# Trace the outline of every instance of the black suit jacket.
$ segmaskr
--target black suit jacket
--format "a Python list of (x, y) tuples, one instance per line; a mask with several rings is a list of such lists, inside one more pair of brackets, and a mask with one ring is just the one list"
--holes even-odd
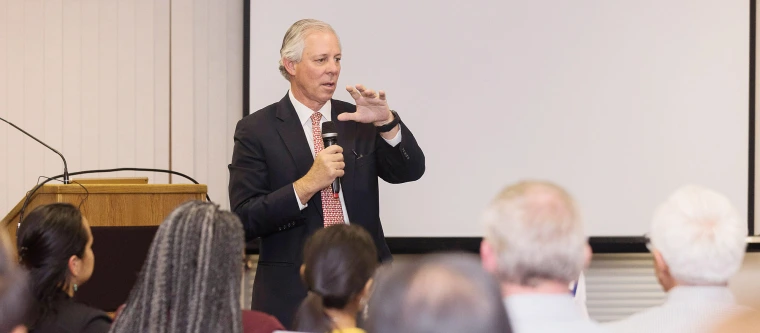
[[(231, 208), (242, 219), (247, 241), (261, 237), (260, 252), (253, 293), (252, 309), (274, 314), (284, 325), (291, 325), (293, 315), (306, 293), (299, 274), (304, 241), (314, 232), (323, 227), (321, 197), (318, 193), (311, 198), (303, 211), (299, 210), (292, 184), (308, 172), (314, 160), (301, 123), (287, 94), (280, 102), (268, 106), (240, 120), (235, 131), (232, 162), (229, 166), (230, 176), (229, 189)], [(356, 107), (348, 103), (332, 99), (331, 117), (337, 128), (338, 143), (344, 150), (345, 174), (341, 181), (349, 221), (366, 229), (373, 237), (381, 261), (391, 259), (379, 217), (378, 177), (390, 183), (402, 183), (419, 179), (425, 171), (424, 155), (410, 130), (401, 123), (402, 141), (393, 148), (380, 137), (373, 124), (337, 121), (337, 115), (344, 112), (355, 112)]]
[(53, 304), (52, 312), (47, 315), (43, 320), (34, 327), (30, 328), (29, 333), (105, 333), (109, 331), (112, 322), (110, 317), (104, 312), (77, 302), (62, 293), (56, 299)]

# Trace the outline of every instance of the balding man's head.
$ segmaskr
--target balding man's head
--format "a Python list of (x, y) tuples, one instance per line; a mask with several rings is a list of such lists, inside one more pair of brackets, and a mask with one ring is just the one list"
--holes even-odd
[[(484, 212), (483, 219), (486, 229), (483, 247), (485, 265), (497, 275), (502, 282), (530, 286), (545, 280), (566, 283), (576, 280), (588, 260), (586, 239), (582, 222), (573, 199), (564, 189), (551, 183), (538, 181), (524, 181), (508, 187), (499, 194)], [(490, 268), (486, 259), (492, 259), (492, 264)]]
[(432, 255), (419, 262), (395, 264), (378, 276), (369, 306), (369, 319), (366, 326), (369, 333), (388, 333), (392, 332), (427, 333), (465, 332), (470, 333), (511, 332), (498, 286), (491, 276), (482, 270), (476, 257), (465, 255)]

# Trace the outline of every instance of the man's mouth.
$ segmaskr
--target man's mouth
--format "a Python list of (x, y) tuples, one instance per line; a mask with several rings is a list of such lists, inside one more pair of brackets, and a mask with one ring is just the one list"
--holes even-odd
[(335, 87), (335, 83), (333, 83), (327, 82), (329, 83), (324, 83), (321, 85), (329, 88), (333, 88)]

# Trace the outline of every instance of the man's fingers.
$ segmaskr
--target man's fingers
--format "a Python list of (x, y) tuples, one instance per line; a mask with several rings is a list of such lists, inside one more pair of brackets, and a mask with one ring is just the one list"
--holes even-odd
[(339, 114), (337, 118), (340, 121), (353, 121), (357, 120), (357, 117), (355, 111), (354, 113), (350, 112), (346, 112)]
[(331, 145), (322, 151), (328, 154), (338, 154), (343, 152), (343, 148), (341, 146), (337, 145)]
[(361, 94), (358, 90), (351, 86), (347, 86), (346, 89), (348, 91), (352, 98), (356, 100), (357, 99), (361, 98)]
[(386, 100), (386, 93), (382, 90), (381, 89), (378, 93), (379, 95), (379, 99), (382, 100)]
[(362, 91), (366, 90), (366, 87), (365, 87), (361, 84), (357, 84), (356, 86), (355, 84), (355, 88), (360, 92), (364, 92)]
[(363, 90), (362, 94), (364, 97), (371, 98), (375, 98), (376, 96), (376, 95), (375, 91), (371, 89), (368, 89), (364, 91)]

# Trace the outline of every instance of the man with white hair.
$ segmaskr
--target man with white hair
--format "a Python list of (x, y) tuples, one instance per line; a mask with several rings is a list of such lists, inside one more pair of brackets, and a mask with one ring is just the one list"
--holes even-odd
[(486, 232), (480, 249), (483, 267), (496, 276), (500, 283), (502, 293), (514, 332), (520, 333), (541, 332), (602, 332), (598, 324), (588, 320), (581, 308), (575, 303), (568, 287), (570, 282), (576, 280), (590, 261), (591, 253), (578, 210), (571, 196), (563, 189), (551, 183), (538, 181), (526, 181), (509, 186), (501, 192), (485, 211), (483, 216)]
[(605, 325), (611, 330), (617, 332), (710, 332), (710, 326), (745, 309), (737, 305), (731, 291), (727, 288), (728, 280), (740, 269), (746, 248), (747, 225), (724, 195), (699, 186), (687, 186), (677, 190), (656, 211), (650, 229), (648, 246), (653, 255), (655, 272), (660, 284), (667, 293), (667, 298), (664, 304), (643, 311), (623, 320)]
[[(411, 132), (395, 111), (390, 110), (384, 90), (376, 91), (360, 85), (346, 87), (356, 105), (332, 99), (340, 76), (342, 52), (338, 36), (328, 23), (311, 19), (296, 21), (285, 34), (280, 52), (279, 72), (290, 82), (290, 89), (282, 99), (238, 121), (234, 137), (235, 145), (230, 170), (229, 188), (231, 208), (242, 220), (247, 240), (261, 238), (259, 262), (254, 283), (252, 308), (275, 315), (284, 325), (290, 325), (295, 310), (307, 292), (300, 279), (299, 271), (302, 261), (302, 250), (305, 240), (319, 228), (351, 222), (363, 226), (372, 236), (381, 260), (389, 260), (391, 254), (385, 241), (379, 214), (378, 177), (393, 184), (418, 180), (425, 171), (424, 155)], [(332, 133), (337, 133), (337, 144), (324, 148), (321, 126), (328, 128), (327, 121), (334, 125)], [(340, 190), (331, 186), (340, 176)]]

